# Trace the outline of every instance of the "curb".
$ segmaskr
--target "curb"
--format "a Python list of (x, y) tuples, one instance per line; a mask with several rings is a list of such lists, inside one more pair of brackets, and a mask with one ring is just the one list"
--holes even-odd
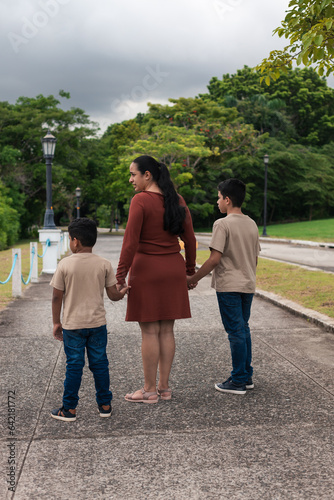
[(284, 298), (274, 293), (256, 289), (255, 296), (256, 296), (274, 304), (292, 313), (297, 316), (301, 317), (317, 325), (322, 327), (329, 332), (334, 333), (334, 319), (316, 311), (306, 308), (294, 302)]
[(260, 236), (260, 238), (259, 238), (261, 242), (265, 242), (266, 241), (274, 243), (286, 243), (294, 245), (305, 246), (314, 247), (329, 248), (334, 249), (334, 243), (332, 242), (318, 242), (303, 240), (284, 239), (278, 238), (264, 237)]

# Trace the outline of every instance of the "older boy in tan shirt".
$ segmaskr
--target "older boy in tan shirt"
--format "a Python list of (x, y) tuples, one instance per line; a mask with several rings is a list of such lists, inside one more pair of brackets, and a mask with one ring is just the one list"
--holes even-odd
[(241, 207), (245, 197), (246, 189), (245, 184), (237, 179), (228, 179), (218, 185), (218, 207), (221, 213), (226, 213), (227, 217), (216, 220), (214, 224), (210, 247), (211, 253), (209, 258), (193, 276), (187, 278), (189, 288), (196, 286), (197, 282), (212, 271), (212, 286), (216, 291), (222, 321), (230, 343), (232, 362), (231, 376), (224, 382), (215, 384), (216, 391), (238, 394), (245, 394), (247, 389), (252, 389), (254, 385), (252, 380), (253, 370), (251, 365), (252, 353), (250, 329), (248, 323), (250, 316), (252, 300), (255, 290), (257, 258), (260, 250), (258, 229), (254, 221), (242, 213)]

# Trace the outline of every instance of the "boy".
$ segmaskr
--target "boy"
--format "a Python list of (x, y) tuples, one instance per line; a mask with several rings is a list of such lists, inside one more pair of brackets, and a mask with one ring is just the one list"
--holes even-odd
[(216, 291), (222, 321), (230, 343), (232, 362), (232, 370), (231, 375), (225, 382), (214, 384), (217, 391), (244, 395), (247, 389), (254, 389), (252, 379), (253, 369), (251, 365), (251, 336), (248, 324), (255, 287), (257, 258), (260, 250), (258, 229), (254, 221), (242, 213), (241, 207), (245, 197), (246, 189), (245, 184), (237, 179), (229, 179), (219, 184), (217, 205), (221, 213), (226, 213), (227, 217), (219, 219), (214, 223), (210, 249), (211, 253), (209, 258), (193, 276), (187, 278), (189, 288), (193, 288), (201, 278), (213, 271), (212, 286)]
[[(118, 291), (116, 287), (116, 279), (111, 265), (109, 261), (92, 253), (92, 249), (96, 242), (97, 236), (97, 228), (95, 222), (87, 218), (77, 218), (68, 226), (70, 245), (72, 255), (61, 260), (58, 265), (50, 284), (53, 288), (52, 306), (53, 324), (53, 336), (60, 341), (64, 341), (64, 349), (66, 356), (66, 377), (64, 383), (63, 406), (51, 412), (53, 418), (64, 421), (76, 421), (76, 408), (79, 400), (78, 393), (81, 383), (82, 373), (85, 362), (85, 349), (86, 347), (89, 365), (94, 377), (96, 392), (96, 399), (101, 417), (110, 417), (112, 411), (111, 404), (112, 394), (109, 388), (110, 382), (107, 356), (106, 351), (107, 339), (106, 318), (104, 306), (104, 287), (110, 300), (117, 301), (123, 298), (129, 287)], [(60, 317), (63, 303), (63, 318), (61, 324)]]

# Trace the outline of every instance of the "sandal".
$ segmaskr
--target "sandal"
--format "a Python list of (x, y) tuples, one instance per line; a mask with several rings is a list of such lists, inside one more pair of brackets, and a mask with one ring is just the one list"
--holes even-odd
[(162, 400), (171, 400), (172, 398), (172, 390), (169, 388), (165, 389), (158, 389), (157, 392), (161, 399)]
[(159, 399), (158, 396), (157, 392), (148, 392), (143, 389), (145, 388), (143, 388), (138, 391), (135, 392), (141, 392), (141, 396), (139, 398), (137, 397), (135, 398), (133, 397), (135, 393), (127, 394), (126, 393), (125, 400), (129, 402), (142, 403), (147, 403), (151, 404), (153, 403), (157, 403)]

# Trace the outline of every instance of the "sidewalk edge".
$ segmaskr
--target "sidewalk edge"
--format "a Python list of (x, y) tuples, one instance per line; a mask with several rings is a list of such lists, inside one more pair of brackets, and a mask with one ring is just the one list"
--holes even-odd
[(274, 293), (256, 289), (255, 296), (259, 297), (272, 303), (280, 307), (317, 325), (322, 327), (329, 332), (334, 333), (334, 319), (316, 311), (306, 308), (294, 302), (284, 298)]

